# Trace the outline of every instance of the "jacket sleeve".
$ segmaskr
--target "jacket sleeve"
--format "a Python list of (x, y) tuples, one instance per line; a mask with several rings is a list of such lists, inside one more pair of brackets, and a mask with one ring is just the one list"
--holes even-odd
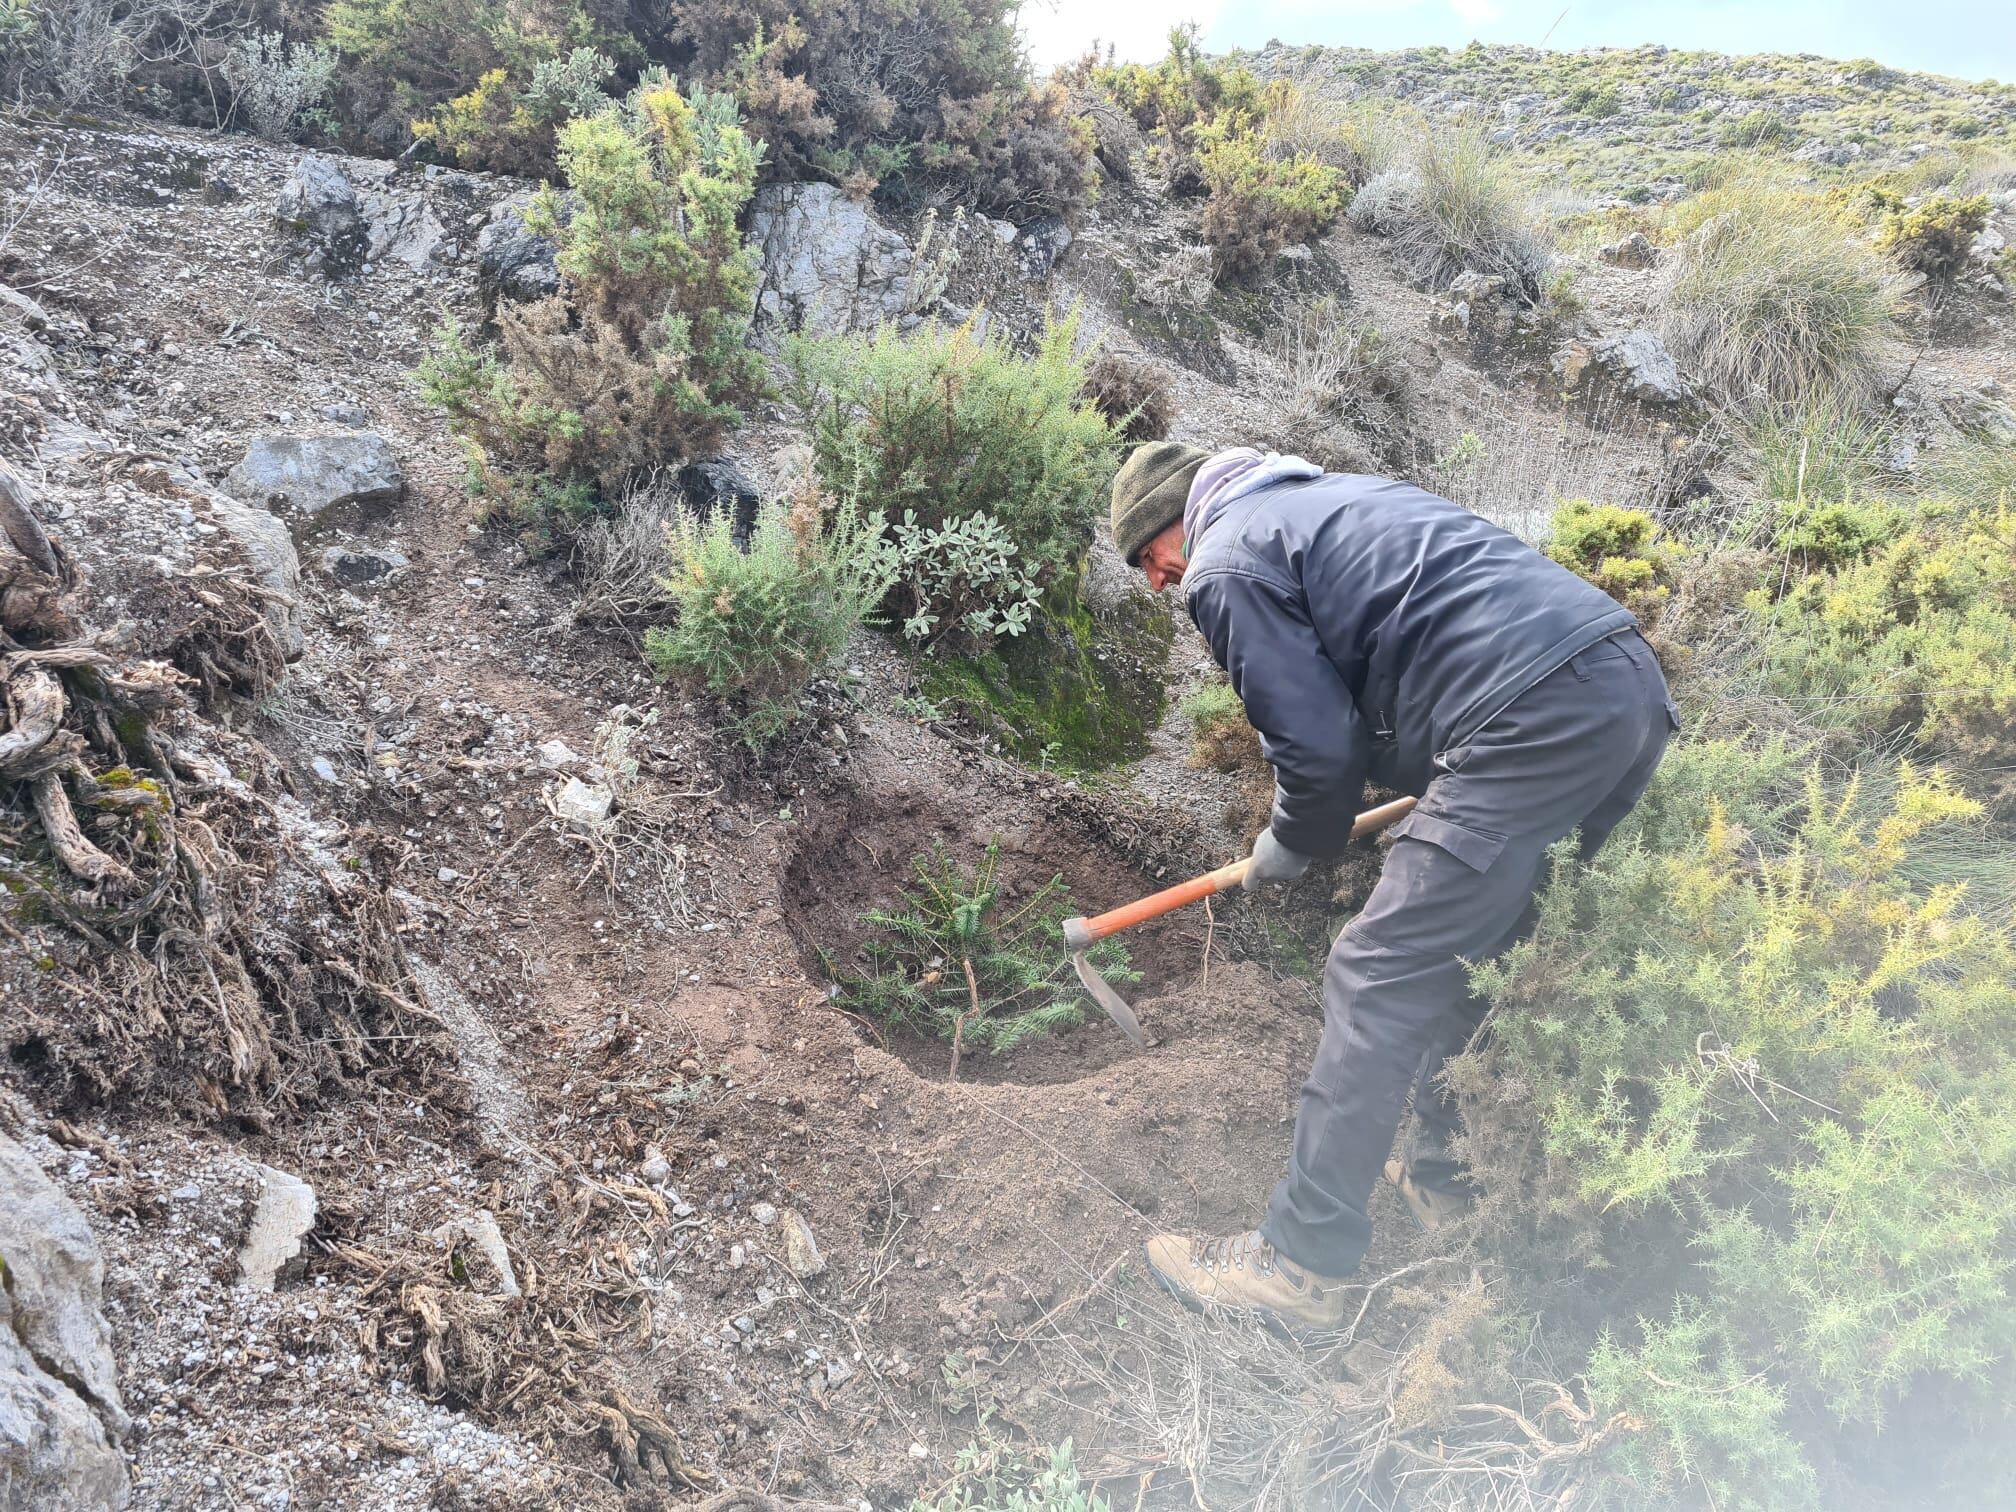
[(1367, 769), (1367, 739), (1353, 696), (1320, 644), (1301, 596), (1254, 575), (1220, 571), (1187, 586), (1187, 603), (1193, 618), (1242, 701), (1277, 779), (1270, 827), (1279, 843), (1306, 856), (1333, 857), (1346, 849)]

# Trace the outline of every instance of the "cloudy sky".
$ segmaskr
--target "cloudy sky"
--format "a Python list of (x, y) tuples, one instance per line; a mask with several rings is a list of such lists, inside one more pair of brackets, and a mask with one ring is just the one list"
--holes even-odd
[(1023, 24), (1035, 61), (1046, 67), (1076, 56), (1095, 38), (1114, 43), (1125, 57), (1158, 57), (1171, 24), (1188, 19), (1200, 25), (1207, 48), (1259, 47), (1269, 40), (1382, 48), (1433, 44), (1460, 47), (1472, 39), (1572, 48), (1656, 43), (1729, 52), (1810, 52), (1843, 59), (1868, 56), (1886, 64), (1973, 79), (2016, 81), (2016, 6), (2009, 0), (1634, 0), (1088, 0), (1025, 0)]

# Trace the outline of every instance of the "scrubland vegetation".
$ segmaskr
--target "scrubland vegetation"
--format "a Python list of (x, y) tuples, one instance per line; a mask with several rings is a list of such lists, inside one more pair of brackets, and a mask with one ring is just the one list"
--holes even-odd
[[(1659, 255), (1650, 306), (1742, 484), (1711, 500), (1567, 499), (1543, 549), (1633, 610), (1657, 644), (1688, 720), (1648, 798), (1590, 867), (1559, 859), (1531, 939), (1476, 974), (1494, 1017), (1453, 1071), (1483, 1201), (1465, 1252), (1485, 1279), (1434, 1358), (1462, 1361), (1451, 1402), (1504, 1403), (1544, 1374), (1598, 1431), (1551, 1441), (1589, 1506), (1796, 1509), (1849, 1505), (1871, 1441), (1993, 1501), (2008, 1472), (1981, 1462), (2016, 1396), (2016, 848), (2016, 435), (1981, 424), (1906, 479), (1886, 460), (1894, 397), (1933, 300), (1949, 297), (2012, 171), (2002, 89), (1990, 141), (1951, 103), (1882, 104), (1884, 70), (1849, 64), (1837, 105), (1797, 128), (1740, 78), (1671, 164), (1673, 192), (1555, 214), (1537, 184), (1566, 146), (1516, 154), (1478, 122), (1430, 122), (1375, 92), (1390, 63), (1321, 55), (1361, 89), (1353, 100), (1204, 53), (1186, 32), (1155, 65), (1089, 58), (1049, 82), (1028, 77), (1002, 0), (614, 7), (581, 0), (334, 0), (318, 26), (243, 25), (206, 0), (132, 6), (0, 0), (6, 87), (66, 107), (146, 106), (173, 117), (546, 178), (528, 225), (558, 247), (559, 293), (498, 311), (492, 333), (445, 325), (418, 377), (463, 444), (478, 505), (540, 553), (617, 529), (662, 472), (712, 453), (767, 400), (782, 400), (810, 443), (810, 473), (739, 538), (732, 516), (671, 512), (625, 548), (650, 668), (714, 699), (738, 738), (774, 749), (808, 687), (868, 625), (909, 655), (930, 698), (1013, 711), (1021, 751), (1093, 766), (1087, 674), (1062, 698), (1044, 676), (1081, 673), (1101, 635), (1078, 591), (1123, 444), (1171, 431), (1173, 383), (1151, 360), (1097, 349), (1068, 309), (1024, 333), (974, 318), (791, 341), (773, 371), (748, 342), (759, 273), (743, 230), (760, 181), (817, 177), (897, 212), (952, 202), (1013, 219), (1083, 214), (1101, 183), (1157, 182), (1221, 286), (1264, 285), (1284, 254), (1345, 226), (1380, 243), (1418, 289), (1494, 279), (1523, 314), (1562, 317), (1561, 249), (1642, 230)], [(992, 849), (975, 862), (929, 853), (899, 905), (867, 914), (869, 970), (839, 974), (844, 1003), (879, 1023), (949, 1040), (951, 1063), (1076, 1021), (1056, 927), (1069, 897), (1057, 883), (1009, 899)], [(1294, 302), (1255, 345), (1280, 445), (1336, 468), (1374, 468), (1399, 452), (1414, 380), (1378, 318), (1339, 299)], [(1705, 110), (1631, 62), (1474, 52), (1426, 57), (1436, 75), (1532, 86), (1593, 125)], [(975, 1466), (938, 1508), (1092, 1506), (1065, 1444), (1037, 1467)], [(1265, 763), (1230, 689), (1214, 684), (1184, 701), (1200, 764), (1245, 774), (1265, 809)], [(1908, 170), (1794, 169), (1786, 153), (1820, 131), (1871, 145), (1937, 117), (1948, 140)], [(1492, 462), (1466, 433), (1419, 480), (1433, 487)]]

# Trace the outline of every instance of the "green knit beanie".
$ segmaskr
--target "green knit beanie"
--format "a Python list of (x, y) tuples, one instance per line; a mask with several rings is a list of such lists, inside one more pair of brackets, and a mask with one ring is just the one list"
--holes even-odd
[(1111, 522), (1113, 541), (1130, 567), (1143, 547), (1163, 530), (1183, 516), (1193, 478), (1210, 453), (1170, 440), (1139, 444), (1130, 452), (1112, 485)]

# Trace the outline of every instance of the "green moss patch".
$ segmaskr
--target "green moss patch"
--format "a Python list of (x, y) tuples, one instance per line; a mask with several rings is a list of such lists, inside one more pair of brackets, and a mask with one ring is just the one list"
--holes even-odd
[(1083, 599), (1081, 570), (1061, 578), (1045, 595), (1034, 626), (1021, 636), (978, 655), (935, 654), (924, 659), (922, 678), (925, 695), (986, 729), (1021, 760), (1076, 770), (1096, 770), (1145, 754), (1149, 735), (1161, 721), (1167, 698), (1162, 674), (1174, 630), (1161, 603), (1140, 593), (1127, 594), (1111, 607), (1096, 610)]

